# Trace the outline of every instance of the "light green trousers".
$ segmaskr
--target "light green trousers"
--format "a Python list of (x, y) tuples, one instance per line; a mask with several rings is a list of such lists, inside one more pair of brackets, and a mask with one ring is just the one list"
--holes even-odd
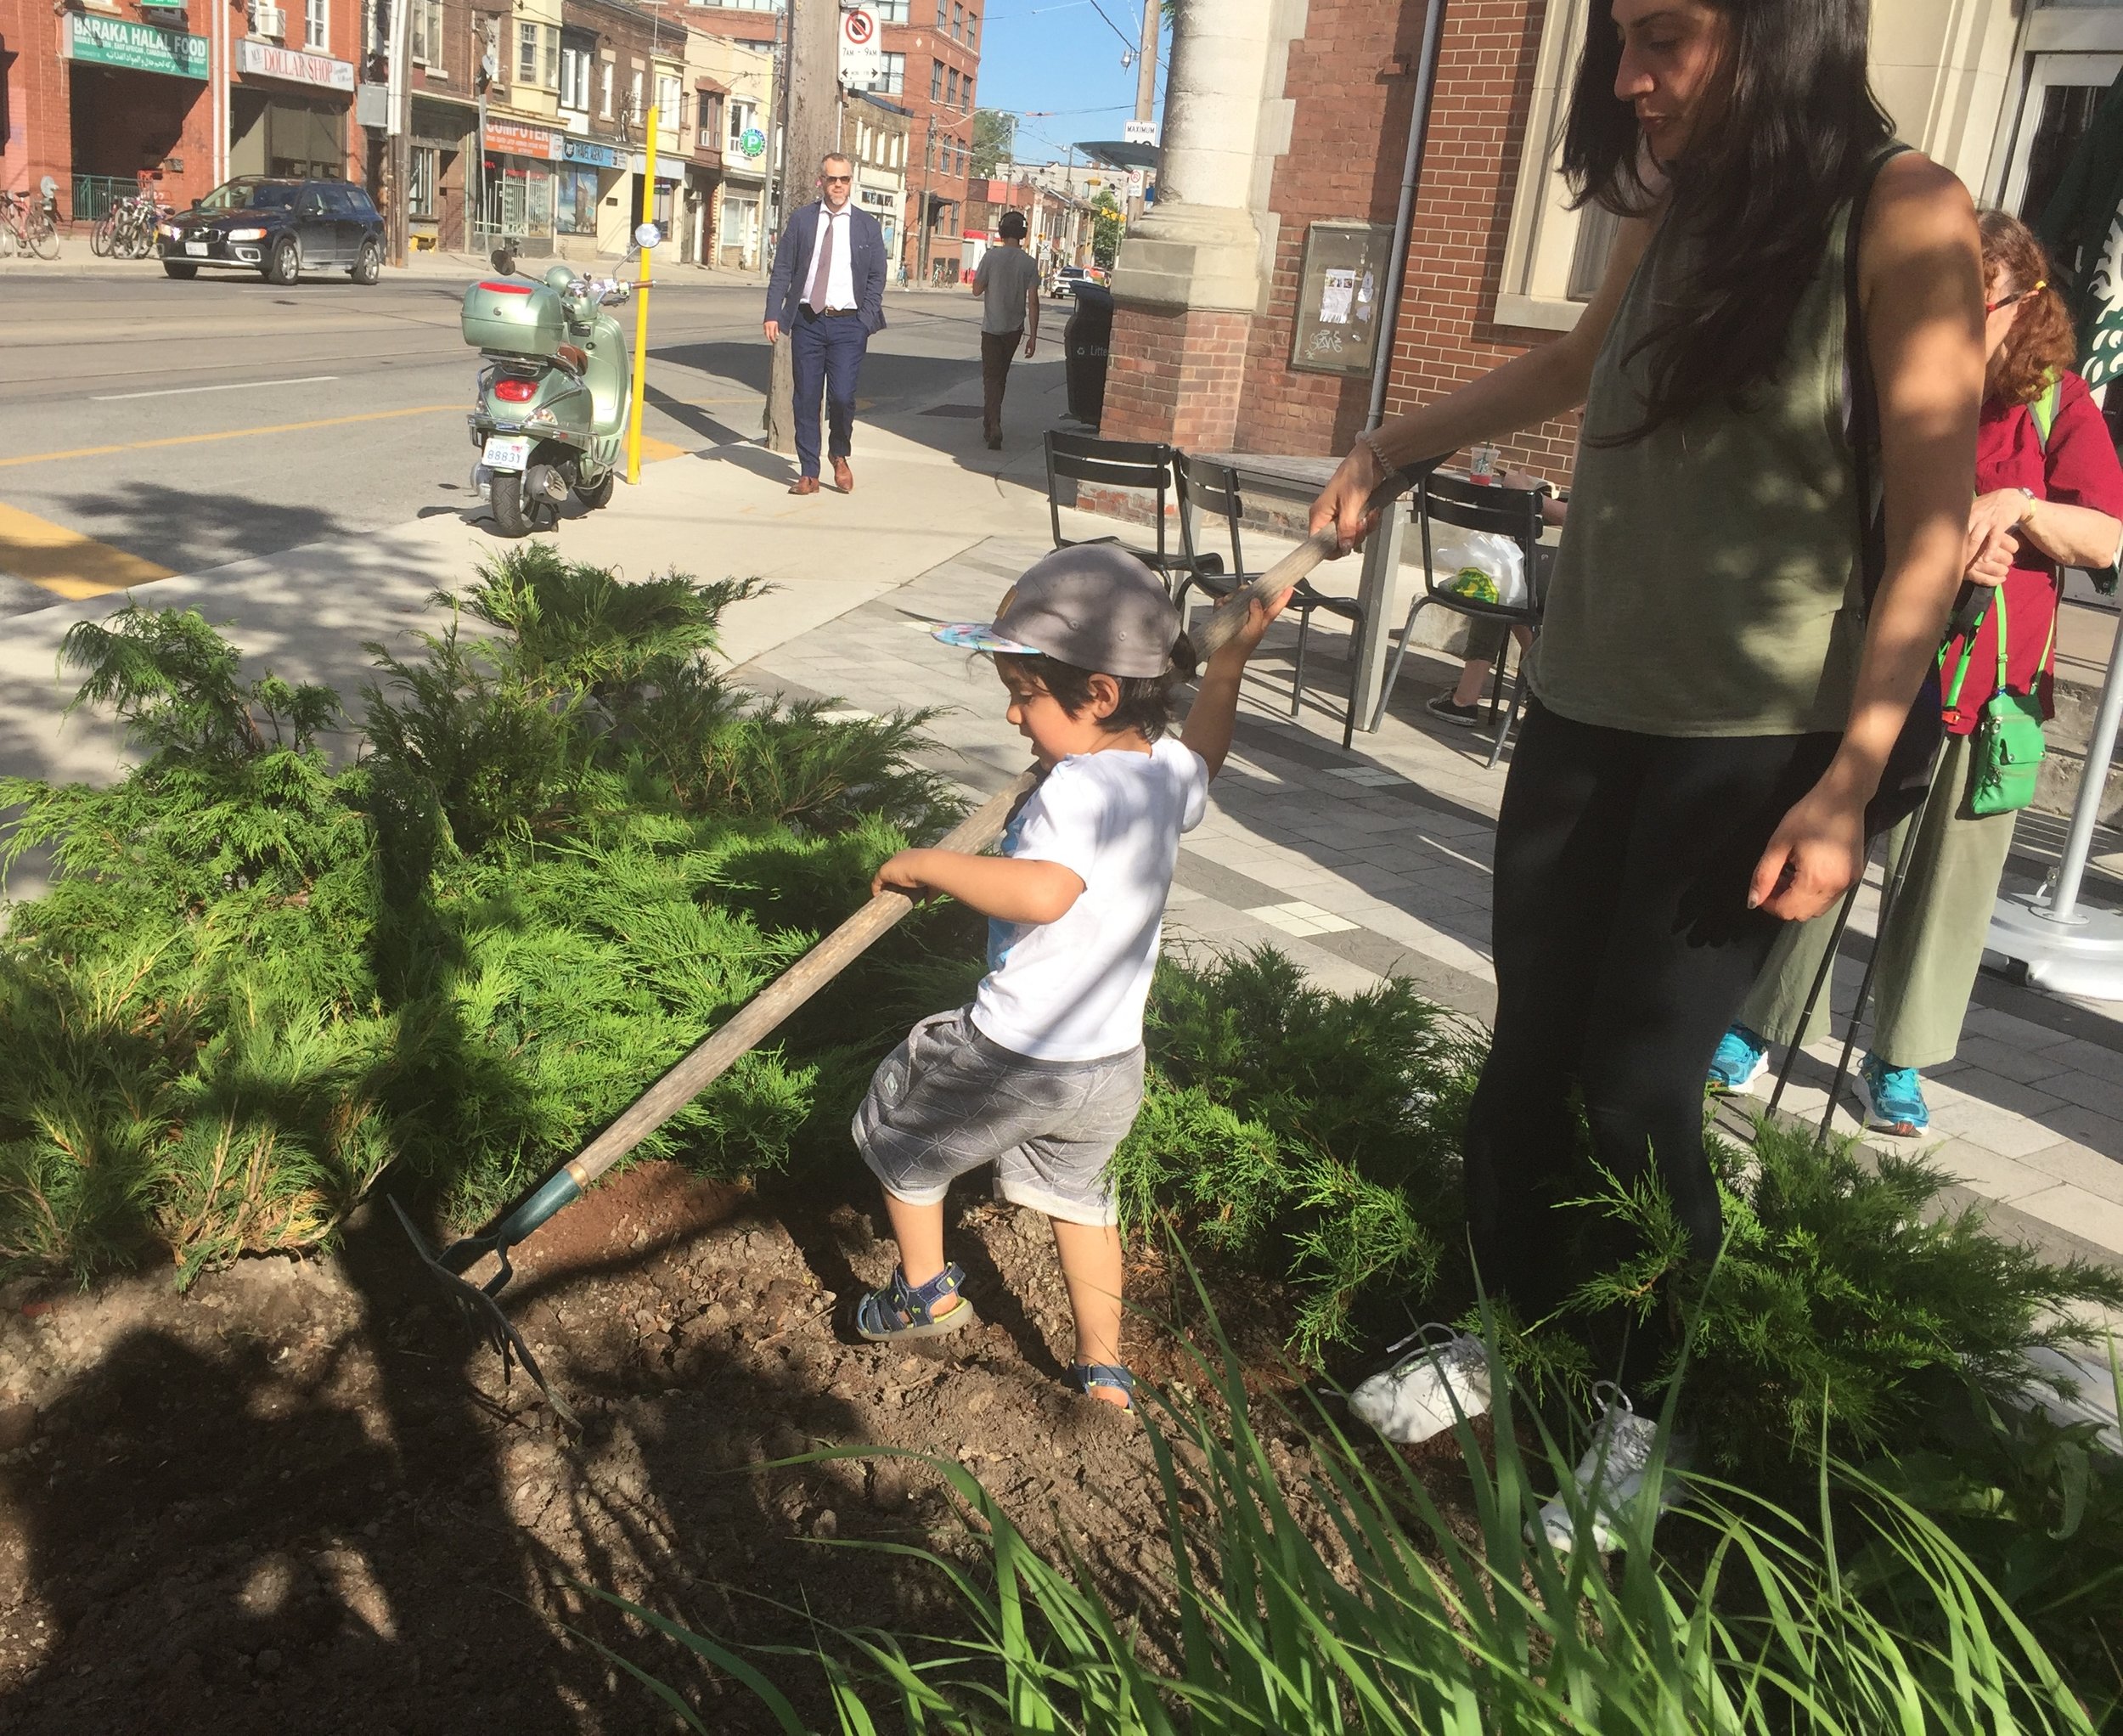
[[(1890, 913), (1873, 982), (1871, 1051), (1891, 1066), (1918, 1068), (1941, 1064), (1954, 1057), (2014, 829), (2015, 814), (1975, 818), (1967, 806), (1974, 758), (1969, 736), (1949, 736), (1941, 759), (1935, 791), (1952, 790), (1955, 800), (1929, 803), (1903, 885)], [(1834, 927), (1834, 907), (1809, 922), (1787, 924), (1740, 1012), (1739, 1022), (1775, 1044), (1816, 1043), (1829, 1033), (1829, 993), (1825, 988), (1802, 1034), (1798, 1029), (1805, 1000)], [(1888, 871), (1900, 860), (1910, 821), (1889, 840)]]

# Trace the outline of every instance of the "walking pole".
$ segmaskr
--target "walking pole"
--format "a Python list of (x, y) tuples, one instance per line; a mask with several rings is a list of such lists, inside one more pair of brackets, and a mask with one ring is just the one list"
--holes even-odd
[(1833, 1113), (1847, 1074), (1879, 960), (1885, 946), (1891, 916), (1939, 786), (1943, 757), (1935, 763), (1923, 802), (1912, 816), (1911, 828), (1889, 878), (1884, 880), (1873, 946), (1862, 976), (1816, 1137), (1816, 1145), (1825, 1143), (1832, 1126)]
[[(642, 270), (638, 295), (630, 409), (627, 447), (627, 480), (631, 487), (639, 482), (640, 465), (640, 433), (644, 409), (649, 307), (654, 241), (644, 240), (644, 232), (653, 228), (653, 217), (646, 214), (636, 236)], [(660, 110), (653, 104), (646, 110), (645, 135), (645, 213), (652, 213), (655, 208), (656, 134)]]
[(1864, 881), (1862, 871), (1842, 899), (1823, 958), (1813, 978), (1792, 1040), (1786, 1044), (1786, 1052), (1778, 1070), (1766, 1113), (1773, 1117), (1788, 1084), (1815, 1006), (1827, 985), (1846, 926)]

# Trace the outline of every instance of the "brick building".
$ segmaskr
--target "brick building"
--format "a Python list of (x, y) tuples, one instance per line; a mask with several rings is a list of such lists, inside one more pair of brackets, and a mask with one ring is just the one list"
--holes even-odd
[[(945, 282), (956, 281), (972, 269), (963, 245), (963, 217), (971, 176), (973, 116), (987, 0), (872, 0), (880, 16), (887, 76), (874, 92), (908, 114), (909, 152), (903, 217), (896, 228), (902, 276)], [(688, 21), (712, 33), (770, 45), (786, 37), (780, 18), (785, 0), (725, 0), (719, 5), (689, 2)], [(788, 197), (792, 205), (808, 196), (809, 168), (797, 165)]]
[[(1196, 448), (1313, 453), (1345, 451), (1366, 414), (1419, 54), (1426, 0), (1179, 0), (1157, 200), (1130, 229), (1114, 280), (1117, 306), (1103, 432)], [(1588, 0), (1450, 0), (1386, 383), (1388, 413), (1430, 398), (1570, 326), (1598, 279), (1612, 220), (1569, 210), (1555, 166), (1563, 105), (1586, 23)], [(1979, 200), (2036, 212), (2123, 60), (2123, 7), (2018, 0), (1872, 0), (1873, 82), (1903, 137), (1960, 174)], [(1524, 432), (1506, 445), (1506, 458), (1538, 475), (1567, 474), (1575, 419)]]
[[(358, 176), (364, 146), (352, 118), (361, 21), (359, 0), (297, 0), (296, 5), (228, 6), (225, 20), (212, 8), (132, 0), (0, 0), (0, 185), (27, 191), (48, 174), (59, 187), (61, 217), (83, 222), (100, 214), (112, 197), (147, 181), (173, 203), (187, 204), (234, 173)], [(224, 124), (218, 115), (224, 87), (228, 106)]]

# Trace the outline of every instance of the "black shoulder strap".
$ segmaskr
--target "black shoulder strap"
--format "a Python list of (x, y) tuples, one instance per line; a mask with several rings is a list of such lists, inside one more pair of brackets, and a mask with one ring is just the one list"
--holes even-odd
[(1897, 142), (1877, 153), (1861, 172), (1850, 201), (1844, 243), (1845, 364), (1850, 385), (1851, 424), (1850, 431), (1860, 525), (1864, 597), (1868, 608), (1884, 575), (1885, 563), (1884, 508), (1874, 470), (1880, 434), (1878, 403), (1865, 335), (1860, 289), (1860, 242), (1863, 217), (1873, 184), (1884, 164), (1912, 148)]

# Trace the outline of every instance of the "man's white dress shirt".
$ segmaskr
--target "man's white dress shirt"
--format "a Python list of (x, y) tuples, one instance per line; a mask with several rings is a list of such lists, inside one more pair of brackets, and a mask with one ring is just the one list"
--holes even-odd
[[(834, 251), (828, 268), (825, 304), (828, 309), (853, 309), (858, 306), (852, 273), (852, 201), (836, 213), (821, 200), (818, 230), (809, 262), (814, 272), (819, 251), (825, 245), (829, 225), (838, 226), (832, 237)], [(808, 302), (809, 285), (807, 280), (804, 296)]]

